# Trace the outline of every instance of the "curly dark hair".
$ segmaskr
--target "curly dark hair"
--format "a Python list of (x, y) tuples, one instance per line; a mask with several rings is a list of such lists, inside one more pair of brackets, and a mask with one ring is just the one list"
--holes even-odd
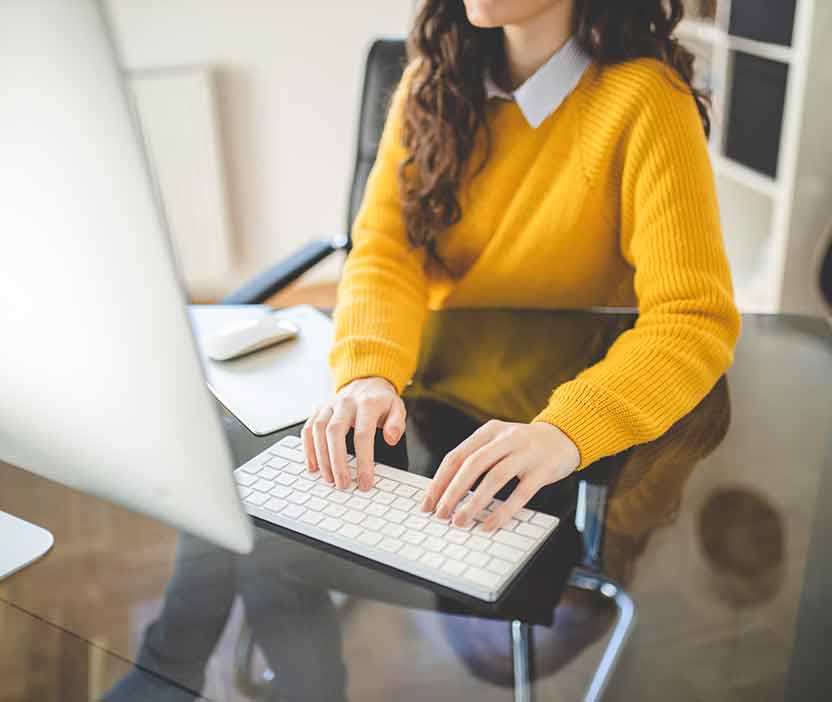
[[(441, 264), (435, 248), (438, 235), (461, 219), (462, 214), (458, 193), (466, 164), (471, 156), (480, 127), (485, 127), (485, 156), (473, 171), (474, 176), (481, 171), (488, 159), (490, 138), (485, 121), (486, 97), (482, 77), (487, 67), (499, 82), (505, 82), (506, 70), (502, 28), (478, 28), (470, 23), (462, 0), (424, 0), (408, 40), (409, 59), (415, 63), (411, 87), (405, 99), (402, 138), (408, 155), (401, 165), (399, 175), (403, 212), (409, 241), (415, 247), (426, 246), (429, 260)], [(672, 33), (684, 14), (683, 0), (574, 0), (573, 35), (599, 66), (603, 66), (643, 57), (655, 58), (673, 68), (695, 99), (706, 135), (710, 133), (709, 96), (692, 86), (694, 55), (680, 44)]]

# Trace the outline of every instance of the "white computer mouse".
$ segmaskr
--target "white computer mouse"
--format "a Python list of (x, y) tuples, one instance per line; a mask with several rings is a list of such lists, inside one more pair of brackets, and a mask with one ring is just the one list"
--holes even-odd
[(261, 318), (239, 321), (229, 325), (203, 337), (203, 347), (207, 355), (212, 359), (218, 361), (225, 361), (233, 359), (296, 337), (299, 332), (297, 325), (276, 315), (270, 315)]

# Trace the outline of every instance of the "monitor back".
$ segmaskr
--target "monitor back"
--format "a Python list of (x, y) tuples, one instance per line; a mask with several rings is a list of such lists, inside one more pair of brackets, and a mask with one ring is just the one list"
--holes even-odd
[(253, 533), (232, 481), (232, 462), (216, 406), (205, 387), (168, 238), (111, 40), (106, 15), (94, 0), (3, 0), (0, 4), (0, 366), (0, 459), (149, 515), (237, 551), (250, 551)]

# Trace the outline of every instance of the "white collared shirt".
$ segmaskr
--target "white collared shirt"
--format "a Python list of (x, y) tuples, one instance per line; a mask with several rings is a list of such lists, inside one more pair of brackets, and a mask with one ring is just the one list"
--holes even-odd
[(576, 38), (572, 37), (556, 52), (531, 76), (516, 89), (512, 93), (508, 93), (497, 86), (487, 69), (483, 79), (487, 99), (498, 98), (515, 101), (530, 126), (536, 128), (561, 105), (566, 98), (575, 88), (591, 62), (591, 57), (579, 44)]

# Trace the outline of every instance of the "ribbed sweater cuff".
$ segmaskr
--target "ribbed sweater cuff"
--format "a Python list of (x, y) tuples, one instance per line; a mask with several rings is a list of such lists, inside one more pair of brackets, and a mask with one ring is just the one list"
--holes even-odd
[(580, 455), (579, 471), (602, 458), (619, 452), (633, 443), (632, 437), (624, 431), (627, 419), (621, 415), (620, 404), (610, 402), (610, 398), (601, 390), (581, 381), (572, 381), (561, 386), (553, 393), (547, 406), (531, 421), (540, 421), (549, 423), (557, 427), (567, 435), (577, 447)]
[(411, 376), (415, 361), (411, 354), (396, 344), (370, 337), (356, 337), (352, 336), (341, 340), (333, 345), (329, 358), (336, 391), (353, 380), (366, 377), (383, 377), (393, 384), (400, 395)]

